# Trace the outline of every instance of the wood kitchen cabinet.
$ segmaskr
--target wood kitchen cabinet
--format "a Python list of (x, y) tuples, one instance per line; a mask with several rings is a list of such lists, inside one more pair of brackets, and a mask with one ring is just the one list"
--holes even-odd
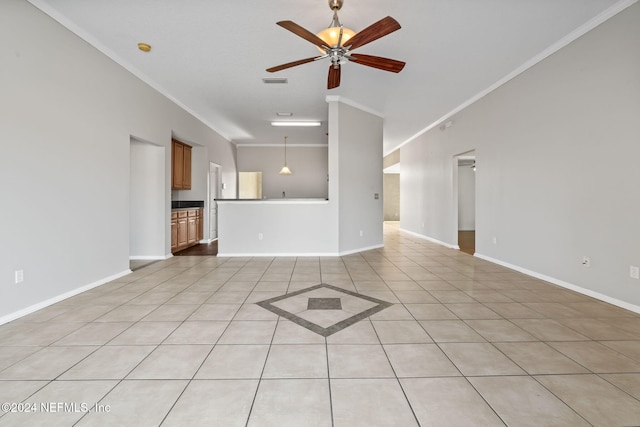
[(176, 251), (178, 246), (178, 212), (176, 211), (172, 211), (171, 216), (171, 251), (172, 253)]
[(204, 238), (203, 231), (204, 220), (203, 213), (203, 209), (199, 209), (197, 212), (196, 222), (197, 234), (197, 240), (199, 241), (203, 239)]
[(188, 239), (188, 222), (187, 211), (178, 211), (178, 230), (177, 237), (178, 235), (177, 244), (177, 250), (185, 248), (189, 246)]
[(172, 190), (191, 190), (191, 175), (192, 153), (192, 147), (176, 140), (172, 140)]
[(176, 252), (197, 244), (203, 237), (203, 208), (194, 208), (192, 209), (183, 209), (171, 211), (171, 249), (172, 253)]
[(197, 230), (197, 217), (196, 219), (197, 214), (195, 210), (191, 210), (193, 211), (188, 211), (187, 228), (187, 244), (192, 245), (196, 243), (198, 239), (197, 238), (198, 235)]

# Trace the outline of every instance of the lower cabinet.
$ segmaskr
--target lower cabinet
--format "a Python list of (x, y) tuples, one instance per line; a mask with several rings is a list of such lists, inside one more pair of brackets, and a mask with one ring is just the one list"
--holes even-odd
[(172, 253), (176, 251), (178, 246), (178, 212), (172, 210), (171, 215), (171, 251)]
[(202, 208), (195, 208), (193, 209), (187, 209), (173, 210), (171, 213), (171, 249), (172, 253), (185, 249), (198, 243), (203, 237), (203, 231)]
[(197, 214), (196, 211), (188, 211), (187, 224), (187, 244), (190, 246), (194, 244), (198, 241), (197, 236), (198, 236), (197, 229), (197, 222), (196, 218)]

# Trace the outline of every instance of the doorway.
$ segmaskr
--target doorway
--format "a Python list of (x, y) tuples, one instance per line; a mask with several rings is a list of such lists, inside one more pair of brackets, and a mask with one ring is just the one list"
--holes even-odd
[(167, 230), (166, 207), (165, 170), (165, 147), (154, 144), (131, 137), (130, 142), (129, 221), (129, 254), (130, 260), (156, 260), (166, 258), (165, 251)]
[(222, 167), (210, 161), (209, 176), (209, 241), (216, 241), (218, 238), (218, 223), (217, 204), (216, 199), (220, 198), (221, 181)]
[(476, 179), (476, 161), (475, 150), (455, 156), (454, 163), (454, 176), (457, 204), (457, 232), (458, 246), (461, 251), (474, 256), (475, 250), (476, 218), (476, 199), (475, 195)]
[(388, 167), (383, 170), (383, 217), (384, 221), (400, 221), (400, 164), (398, 163)]

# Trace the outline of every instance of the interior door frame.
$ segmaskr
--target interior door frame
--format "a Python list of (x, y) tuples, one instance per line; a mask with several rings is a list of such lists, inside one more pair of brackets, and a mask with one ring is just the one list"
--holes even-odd
[[(212, 199), (220, 198), (222, 181), (222, 166), (213, 162), (209, 162), (208, 185), (207, 204), (208, 208), (207, 213), (207, 219), (208, 229), (207, 234), (209, 243), (210, 242), (218, 240), (219, 231), (217, 223), (218, 214), (217, 211), (217, 207)], [(212, 238), (211, 227), (211, 223), (212, 212), (215, 208), (216, 212), (215, 216), (216, 222), (216, 236)], [(217, 183), (213, 184), (212, 175), (215, 174), (216, 176)]]
[(169, 222), (165, 208), (167, 203), (165, 181), (166, 174), (165, 165), (166, 152), (164, 146), (130, 135), (129, 148), (129, 219), (128, 223), (129, 231), (129, 260), (149, 260), (166, 259), (167, 244), (170, 246), (170, 235), (166, 234)]
[[(453, 234), (455, 243), (454, 248), (460, 250), (458, 237), (459, 227), (459, 188), (458, 165), (458, 161), (461, 159), (472, 159), (476, 162), (476, 150), (472, 149), (455, 155), (453, 156), (452, 169), (453, 173), (452, 198), (453, 223), (454, 227)], [(474, 204), (477, 206), (477, 196)]]

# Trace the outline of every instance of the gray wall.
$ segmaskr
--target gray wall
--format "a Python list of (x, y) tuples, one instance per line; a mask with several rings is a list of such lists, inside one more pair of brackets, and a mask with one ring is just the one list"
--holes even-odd
[[(640, 265), (640, 198), (638, 194), (640, 148), (638, 118), (640, 114), (640, 4), (636, 3), (543, 61), (462, 111), (453, 118), (453, 126), (442, 131), (433, 129), (401, 148), (401, 228), (453, 245), (458, 221), (453, 214), (453, 156), (476, 149), (476, 254), (549, 279), (636, 310), (640, 309), (640, 281), (629, 278), (629, 265)], [(591, 256), (592, 268), (581, 266), (582, 255)]]
[[(379, 246), (383, 244), (383, 224), (382, 131), (383, 122), (382, 118), (344, 103), (330, 103), (330, 114), (332, 107), (337, 108), (337, 135), (339, 142), (339, 170), (338, 175), (339, 197), (339, 221), (340, 248), (341, 252), (367, 247)], [(331, 136), (334, 123), (330, 123), (329, 132)], [(378, 193), (378, 199), (373, 198)]]
[(384, 195), (384, 221), (400, 221), (400, 175), (397, 173), (383, 173)]
[(262, 172), (263, 197), (269, 198), (282, 198), (282, 191), (286, 193), (286, 198), (328, 198), (328, 147), (312, 147), (292, 146), (287, 143), (287, 163), (293, 175), (280, 175), (279, 172), (284, 162), (284, 146), (267, 147), (237, 146), (237, 163), (238, 171), (245, 172)]
[(386, 168), (395, 164), (398, 164), (400, 161), (400, 151), (401, 150), (397, 149), (383, 157), (383, 168)]
[[(172, 135), (198, 146), (194, 155), (192, 190), (184, 193), (185, 198), (206, 199), (208, 161), (222, 165), (225, 176), (235, 177), (235, 150), (231, 144), (214, 131), (24, 0), (3, 0), (0, 4), (0, 64), (0, 126), (5, 152), (0, 158), (0, 179), (4, 204), (0, 232), (2, 241), (0, 255), (0, 323), (73, 293), (127, 273), (129, 269), (130, 245), (130, 162), (131, 138), (152, 143), (164, 149), (164, 207), (152, 220), (163, 224), (164, 254), (170, 254), (170, 144)], [(14, 284), (15, 270), (24, 270), (24, 283)], [(235, 196), (235, 178), (228, 182), (227, 198)]]
[(458, 230), (462, 230), (466, 231), (475, 230), (475, 173), (471, 167), (467, 165), (463, 166), (458, 166)]

